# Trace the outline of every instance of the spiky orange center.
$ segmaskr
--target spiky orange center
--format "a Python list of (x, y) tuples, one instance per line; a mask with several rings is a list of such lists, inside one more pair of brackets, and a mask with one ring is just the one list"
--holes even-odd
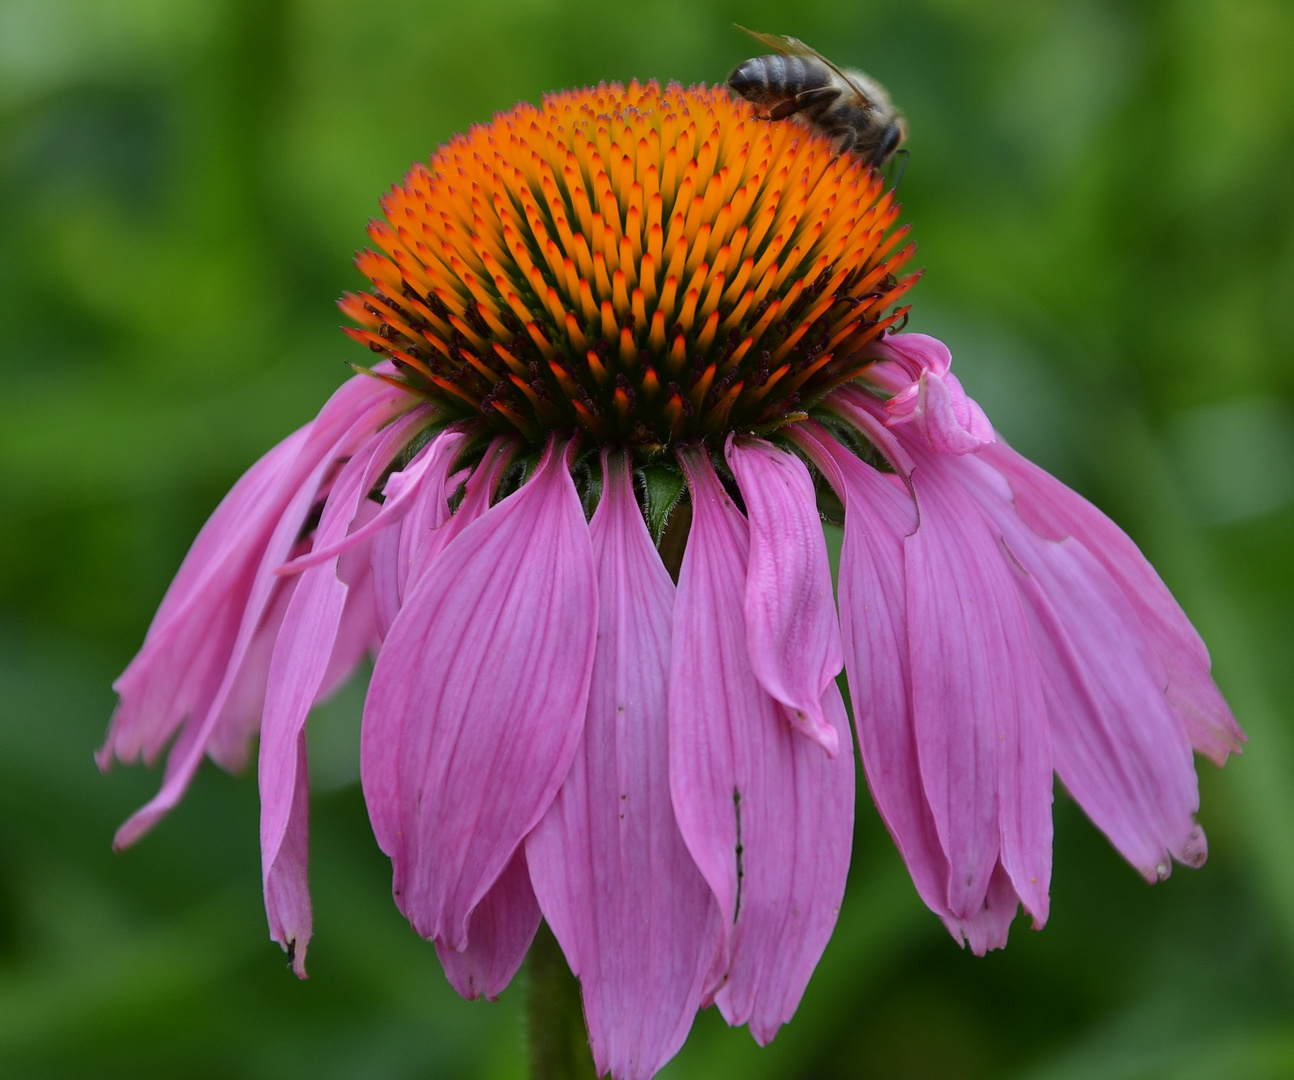
[(368, 234), (385, 255), (365, 250), (356, 259), (375, 290), (343, 297), (339, 306), (363, 328), (346, 332), (396, 362), (398, 380), (457, 417), (475, 417), (537, 443), (552, 431), (585, 430), (601, 443), (620, 441), (644, 448), (731, 430), (767, 432), (798, 417), (827, 391), (858, 374), (869, 361), (864, 347), (907, 311), (890, 309), (917, 277), (894, 278), (915, 245), (899, 246), (907, 228), (892, 229), (898, 210), (877, 172), (796, 123), (759, 121), (750, 106), (722, 89), (629, 84), (555, 93), (538, 108), (525, 103), (453, 139), (381, 200), (386, 221), (372, 221)]

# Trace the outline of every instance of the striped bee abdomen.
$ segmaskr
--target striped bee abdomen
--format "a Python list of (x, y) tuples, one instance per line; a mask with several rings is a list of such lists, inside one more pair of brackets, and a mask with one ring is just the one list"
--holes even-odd
[(811, 59), (778, 54), (755, 57), (744, 62), (733, 71), (728, 81), (729, 86), (738, 94), (756, 104), (771, 104), (829, 84), (830, 76), (825, 66)]
[(882, 86), (862, 71), (843, 71), (811, 47), (793, 37), (744, 31), (777, 53), (748, 59), (732, 71), (727, 86), (736, 94), (755, 105), (760, 119), (775, 122), (794, 120), (833, 140), (838, 154), (853, 152), (879, 169), (892, 159), (907, 138), (907, 123)]

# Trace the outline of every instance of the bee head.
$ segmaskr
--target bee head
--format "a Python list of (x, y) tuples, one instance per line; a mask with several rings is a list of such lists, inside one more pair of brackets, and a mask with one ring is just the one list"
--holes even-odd
[(878, 168), (886, 164), (895, 154), (907, 137), (907, 123), (901, 116), (896, 116), (885, 128), (877, 145), (871, 163)]

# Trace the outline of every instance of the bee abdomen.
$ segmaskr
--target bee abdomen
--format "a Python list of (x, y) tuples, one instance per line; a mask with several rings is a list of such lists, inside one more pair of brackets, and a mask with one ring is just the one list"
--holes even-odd
[(768, 55), (752, 58), (739, 65), (730, 76), (727, 84), (740, 96), (757, 103), (779, 101), (828, 84), (829, 77), (824, 67), (798, 56)]

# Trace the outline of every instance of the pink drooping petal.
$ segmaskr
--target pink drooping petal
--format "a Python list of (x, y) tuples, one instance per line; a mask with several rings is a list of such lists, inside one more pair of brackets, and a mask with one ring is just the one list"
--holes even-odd
[[(254, 738), (260, 729), (270, 665), (278, 633), (297, 582), (291, 578), (281, 583), (273, 590), (260, 626), (248, 648), (235, 680), (226, 696), (223, 709), (207, 740), (206, 753), (214, 761), (231, 772), (241, 771), (248, 763)], [(186, 724), (200, 727), (204, 716), (190, 716)]]
[[(434, 478), (439, 470), (447, 469), (464, 438), (462, 431), (452, 428), (435, 435), (417, 454), (404, 470), (392, 473), (384, 487), (385, 500), (375, 514), (367, 516), (363, 525), (354, 524), (350, 533), (325, 546), (316, 542), (310, 551), (279, 568), (280, 575), (289, 575), (332, 560), (358, 543), (399, 521), (408, 510), (411, 500), (429, 473)], [(370, 458), (368, 470), (363, 481), (365, 491), (371, 490), (392, 460), (433, 417), (433, 410), (424, 406), (410, 412), (390, 425), (382, 432)]]
[[(772, 1040), (780, 1026), (791, 1019), (834, 928), (846, 884), (852, 838), (854, 788), (852, 748), (827, 767), (805, 757), (816, 748), (787, 747), (787, 734), (782, 730), (764, 747), (751, 746), (749, 759), (738, 767), (735, 791), (749, 790), (753, 797), (749, 803), (743, 798), (740, 817), (744, 876), (742, 894), (743, 909), (734, 926), (732, 957), (725, 984), (715, 993), (715, 1001), (729, 1024), (748, 1023), (755, 1040), (763, 1046)], [(841, 747), (851, 747), (847, 715), (839, 689), (833, 681), (823, 695), (823, 711), (836, 729)], [(759, 799), (759, 783), (771, 781), (782, 789), (778, 800)], [(768, 769), (768, 757), (780, 757), (780, 768)]]
[(448, 475), (461, 440), (441, 446), (439, 458), (415, 486), (402, 474), (392, 474), (392, 499), (403, 498), (412, 488), (409, 504), (398, 522), (375, 535), (371, 551), (378, 633), (383, 639), (413, 584), (455, 535), (486, 511), (515, 445), (506, 437), (495, 438), (471, 476), (463, 499), (451, 518), (449, 499), (467, 473)]
[(1221, 766), (1230, 752), (1239, 752), (1246, 739), (1210, 674), (1210, 659), (1206, 646), (1165, 585), (1130, 538), (1095, 506), (1002, 442), (981, 451), (983, 458), (1008, 479), (1019, 515), (1041, 538), (1056, 540), (1072, 535), (1106, 568), (1133, 605), (1167, 673), (1167, 694), (1187, 732), (1192, 746)]
[(1076, 539), (1045, 540), (1024, 525), (1012, 506), (1010, 489), (991, 465), (979, 459), (967, 459), (963, 469), (967, 486), (1001, 529), (1012, 557), (1028, 573), (1019, 580), (1034, 620), (1036, 652), (1043, 663), (1056, 771), (1079, 803), (1125, 857), (1151, 882), (1168, 876), (1170, 855), (1189, 865), (1201, 865), (1206, 855), (1205, 837), (1193, 817), (1199, 806), (1198, 787), (1189, 741), (1164, 694), (1166, 675), (1131, 601), (1096, 557)]
[[(424, 485), (408, 514), (395, 530), (388, 530), (375, 536), (372, 566), (375, 582), (378, 628), (384, 639), (413, 585), (454, 537), (486, 512), (512, 452), (512, 444), (501, 437), (492, 442), (469, 480), (460, 506), (450, 519), (445, 489), (438, 481)], [(399, 788), (384, 779), (397, 773), (400, 743), (388, 737), (388, 730), (384, 725), (363, 726), (361, 734), (361, 773), (371, 825), (380, 848), (391, 855), (399, 841), (403, 811)], [(383, 542), (394, 537), (395, 544)]]
[[(748, 1023), (757, 1042), (767, 1043), (793, 1014), (836, 921), (848, 867), (853, 817), (853, 752), (831, 757), (792, 730), (781, 707), (757, 682), (747, 654), (744, 603), (749, 545), (747, 524), (722, 487), (703, 449), (689, 448), (680, 453), (691, 491), (693, 520), (680, 575), (674, 615), (669, 694), (670, 783), (675, 813), (689, 850), (718, 901), (727, 938), (714, 999), (729, 1024)], [(824, 696), (823, 709), (843, 748), (850, 743), (843, 703), (833, 682)]]
[(973, 916), (963, 919), (945, 917), (943, 922), (957, 942), (967, 944), (975, 955), (982, 956), (991, 950), (1004, 948), (1007, 943), (1010, 926), (1018, 910), (1019, 899), (1010, 877), (999, 861), (993, 870), (982, 906)]
[(721, 935), (717, 905), (681, 838), (670, 798), (667, 691), (674, 586), (653, 545), (635, 497), (628, 461), (623, 455), (604, 455), (604, 491), (590, 526), (599, 597), (598, 636), (583, 737), (565, 782), (526, 844), (532, 880), (544, 914), (581, 985), (587, 1026), (597, 1071), (621, 1080), (646, 1080), (675, 1054), (690, 1030)]
[[(364, 712), (360, 772), (378, 840), (393, 860), (396, 902), (421, 935), (459, 952), (468, 945), (468, 919), (548, 808), (567, 774), (583, 729), (597, 629), (597, 589), (588, 527), (561, 448), (551, 445), (531, 480), (457, 535), (413, 586), (379, 653)], [(383, 822), (393, 791), (398, 829)]]
[(906, 448), (916, 464), (911, 479), (917, 498), (920, 527), (904, 541), (913, 713), (923, 782), (949, 866), (948, 907), (954, 918), (969, 919), (982, 907), (993, 870), (999, 859), (1037, 926), (1046, 921), (1051, 854), (1051, 763), (1042, 677), (1013, 573), (1003, 553), (1001, 535), (962, 486), (956, 469), (961, 459), (930, 453), (911, 440)]
[[(286, 610), (298, 580), (295, 575), (286, 579), (276, 588), (260, 627), (244, 659), (217, 723), (207, 739), (206, 754), (227, 771), (238, 772), (247, 765), (253, 738), (260, 729), (272, 656)], [(372, 576), (366, 573), (359, 581), (349, 587), (337, 638), (315, 704), (324, 701), (349, 679), (366, 654), (375, 651), (380, 642), (374, 626)], [(200, 716), (188, 722), (200, 722)]]
[(400, 521), (373, 537), (370, 550), (376, 626), (379, 637), (384, 640), (400, 608), (402, 600), (399, 589), (399, 549), (404, 522)]
[(309, 789), (306, 738), (303, 730), (297, 735), (290, 760), (281, 762), (279, 768), (291, 772), (290, 803), (285, 808), (283, 828), (272, 864), (264, 872), (264, 898), (271, 939), (281, 945), (287, 953), (298, 978), (306, 978), (305, 955), (313, 930), (312, 907), (307, 881)]
[(884, 403), (860, 387), (847, 383), (830, 394), (824, 402), (857, 429), (878, 449), (896, 473), (886, 475), (893, 482), (905, 485), (914, 468), (914, 462), (895, 432), (884, 425), (887, 418)]
[(541, 914), (530, 879), (524, 845), (518, 847), (510, 862), (473, 911), (469, 921), (466, 947), (460, 951), (451, 950), (438, 938), (435, 943), (437, 953), (449, 982), (460, 995), (469, 1001), (483, 996), (492, 1002), (506, 988), (524, 960), (539, 926)]
[(966, 394), (958, 378), (951, 373), (951, 353), (941, 341), (923, 334), (888, 335), (873, 347), (880, 358), (865, 377), (893, 395), (885, 405), (889, 426), (910, 425), (927, 449), (939, 453), (962, 454), (974, 451), (995, 441), (996, 436), (988, 419), (978, 404)]
[(450, 515), (447, 479), (455, 458), (462, 447), (464, 434), (451, 427), (433, 439), (404, 470), (392, 473), (386, 483), (381, 525), (375, 520), (369, 527), (373, 534), (370, 550), (377, 635), (384, 638), (401, 605), (408, 580), (410, 550), (421, 547), (414, 541), (425, 539), (448, 520)]
[[(308, 898), (305, 852), (288, 843), (290, 834), (305, 836), (305, 825), (293, 818), (306, 812), (308, 801), (299, 789), (309, 786), (304, 766), (305, 723), (310, 709), (326, 688), (325, 683), (337, 644), (348, 593), (347, 584), (339, 579), (335, 555), (332, 563), (312, 566), (302, 572), (279, 630), (269, 670), (262, 722), (258, 772), (261, 802), (261, 853), (265, 897), (274, 939), (295, 954), (299, 975), (304, 969), (304, 955), (307, 939), (300, 936), (301, 911), (276, 911), (278, 899), (285, 896), (297, 901), (305, 896), (305, 920), (308, 924)], [(345, 536), (371, 486), (374, 461), (395, 452), (386, 439), (377, 436), (347, 461), (331, 488), (316, 534), (316, 543), (324, 549), (335, 546)]]
[(250, 538), (271, 527), (277, 519), (276, 512), (292, 494), (291, 478), (301, 468), (303, 450), (314, 434), (317, 419), (287, 437), (255, 463), (235, 484), (203, 526), (166, 593), (145, 639), (145, 650), (177, 619), (202, 606), (213, 579), (228, 574), (231, 561), (244, 554)]
[[(361, 662), (367, 655), (376, 655), (381, 643), (381, 636), (378, 631), (373, 575), (371, 569), (371, 539), (365, 539), (346, 550), (337, 560), (336, 576), (347, 586), (346, 600), (333, 649), (322, 683), (316, 698), (316, 705), (327, 700), (350, 679)], [(350, 529), (362, 528), (378, 511), (378, 506), (372, 500), (364, 499)]]
[(290, 555), (318, 491), (337, 461), (348, 459), (362, 444), (403, 408), (403, 402), (396, 389), (383, 387), (370, 394), (368, 407), (351, 416), (351, 423), (331, 445), (314, 453), (314, 464), (281, 513), (267, 542), (258, 545), (259, 563), (250, 576), (235, 637), (229, 645), (220, 683), (198, 722), (189, 721), (168, 757), (163, 783), (157, 795), (119, 829), (113, 844), (119, 849), (132, 843), (177, 803), (197, 768), (213, 732), (221, 720), (230, 695), (237, 687), (242, 667), (281, 580), (274, 572)]
[(909, 493), (839, 444), (815, 424), (796, 425), (795, 438), (832, 485), (845, 505), (845, 525), (838, 584), (845, 661), (862, 761), (873, 799), (910, 873), (921, 899), (938, 915), (950, 917), (947, 901), (949, 868), (922, 783), (912, 711), (903, 541), (917, 529), (916, 507)]
[(360, 414), (378, 404), (399, 400), (401, 392), (366, 375), (354, 377), (337, 390), (314, 420), (279, 444), (248, 471), (215, 511), (192, 546), (155, 616), (142, 649), (114, 685), (121, 701), (97, 760), (103, 769), (114, 756), (127, 762), (141, 756), (151, 763), (182, 722), (200, 726), (226, 676), (260, 557), (275, 527), (302, 482)]
[[(504, 472), (510, 464), (517, 445), (509, 436), (498, 436), (488, 446), (481, 460), (466, 481), (462, 498), (452, 517), (438, 518), (440, 504), (420, 503), (402, 535), (402, 548), (405, 558), (406, 577), (401, 587), (404, 596), (450, 542), (488, 510)], [(444, 494), (445, 500), (454, 490), (452, 478), (446, 484)]]
[(224, 498), (195, 540), (150, 626), (143, 647), (113, 686), (121, 700), (96, 761), (105, 770), (113, 757), (126, 762), (142, 757), (151, 765), (185, 717), (206, 709), (222, 679), (260, 552), (292, 492), (285, 481), (310, 432), (307, 427), (291, 435), (257, 462)]
[[(214, 699), (227, 677), (241, 682), (226, 696), (247, 699), (247, 679), (229, 666), (264, 546), (301, 483), (338, 438), (341, 419), (354, 420), (357, 413), (398, 393), (366, 375), (352, 380), (339, 389), (317, 419), (279, 445), (250, 469), (221, 504), (195, 541), (159, 610), (141, 651), (114, 686), (122, 699), (98, 759), (103, 768), (114, 754), (126, 761), (142, 755), (151, 763), (181, 722), (200, 729)], [(253, 698), (259, 691), (253, 684), (249, 692)]]
[[(307, 881), (309, 787), (304, 729), (298, 736), (291, 802), (284, 832), (273, 862), (273, 872), (264, 874), (265, 900), (272, 938), (286, 949), (298, 978), (306, 978), (305, 951), (312, 932), (312, 913)], [(239, 688), (235, 689), (208, 743), (207, 754), (226, 768), (242, 767), (250, 738), (260, 728), (276, 641), (291, 597), (300, 578), (294, 576), (283, 582), (239, 676)], [(352, 674), (361, 660), (376, 644), (371, 575), (365, 574), (359, 582), (349, 585), (337, 633), (315, 703), (323, 701)], [(235, 709), (235, 699), (240, 692), (247, 696)], [(337, 575), (344, 580), (348, 577), (340, 568)]]
[[(140, 653), (114, 687), (125, 698), (135, 689), (134, 682), (150, 661), (163, 660), (162, 668), (173, 670), (177, 667), (172, 637), (180, 631), (179, 623), (205, 625), (212, 603), (225, 592), (248, 558), (255, 562), (266, 539), (294, 492), (325, 452), (352, 426), (356, 418), (378, 402), (398, 400), (401, 392), (367, 375), (357, 375), (338, 388), (314, 420), (288, 437), (256, 463), (239, 481), (217, 508), (190, 549), (155, 616)], [(384, 362), (373, 370), (384, 373), (390, 366)]]
[(822, 712), (822, 696), (844, 665), (826, 546), (811, 477), (801, 459), (762, 440), (729, 437), (724, 449), (748, 512), (749, 550), (744, 607), (749, 661), (761, 686), (786, 708), (794, 728), (820, 744), (833, 757), (838, 751), (837, 730)]

